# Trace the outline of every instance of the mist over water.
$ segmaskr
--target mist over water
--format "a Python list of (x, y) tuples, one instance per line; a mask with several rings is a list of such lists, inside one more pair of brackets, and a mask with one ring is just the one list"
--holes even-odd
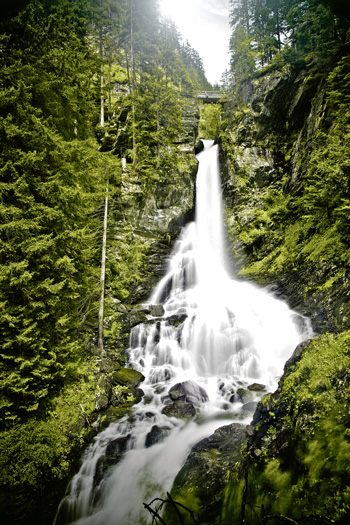
[[(205, 141), (205, 150), (198, 155), (199, 165), (197, 179), (196, 220), (183, 229), (169, 259), (167, 272), (155, 288), (147, 304), (163, 306), (164, 314), (134, 328), (130, 334), (129, 365), (143, 373), (146, 379), (141, 385), (144, 395), (143, 400), (135, 406), (132, 414), (113, 424), (97, 436), (83, 458), (81, 469), (74, 477), (60, 506), (55, 525), (72, 523), (88, 525), (132, 525), (152, 522), (151, 516), (143, 507), (143, 503), (162, 496), (171, 489), (174, 478), (184, 463), (193, 445), (222, 425), (236, 421), (247, 423), (252, 419), (252, 408), (262, 395), (275, 388), (285, 362), (299, 343), (313, 334), (309, 322), (271, 294), (249, 283), (232, 279), (227, 270), (220, 178), (218, 160), (218, 147), (210, 141)], [(162, 409), (174, 402), (171, 388), (180, 383), (185, 385), (186, 399), (196, 413), (196, 418), (190, 421), (165, 415)], [(96, 474), (96, 468), (107, 449), (114, 446), (120, 451), (123, 459), (102, 477)], [(260, 392), (250, 391), (251, 403), (245, 404), (238, 391), (246, 388), (254, 382), (266, 387)]]

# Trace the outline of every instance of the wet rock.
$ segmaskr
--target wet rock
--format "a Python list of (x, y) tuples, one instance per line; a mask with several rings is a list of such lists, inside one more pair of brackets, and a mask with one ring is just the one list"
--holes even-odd
[(246, 403), (242, 406), (242, 410), (245, 411), (250, 412), (254, 412), (256, 409), (258, 403), (254, 401)]
[(200, 153), (200, 152), (204, 150), (204, 144), (202, 140), (201, 139), (197, 139), (196, 143), (194, 148), (195, 152), (196, 155)]
[(169, 317), (166, 318), (166, 320), (169, 324), (170, 325), (174, 327), (177, 327), (183, 323), (187, 318), (187, 314), (184, 314), (180, 315), (173, 315)]
[(260, 392), (266, 389), (266, 386), (263, 384), (257, 383), (253, 383), (247, 387), (249, 391)]
[(146, 448), (148, 448), (153, 445), (160, 442), (168, 436), (170, 432), (170, 428), (166, 427), (159, 427), (158, 425), (154, 425), (151, 430), (147, 435), (145, 443)]
[(290, 372), (291, 367), (293, 367), (300, 359), (305, 348), (310, 344), (311, 340), (311, 339), (308, 340), (303, 342), (298, 345), (295, 349), (292, 355), (286, 362), (284, 366), (284, 373), (286, 373)]
[(196, 414), (196, 410), (193, 404), (186, 402), (182, 400), (178, 400), (165, 406), (162, 412), (169, 417), (183, 418), (186, 419), (193, 418)]
[[(201, 502), (199, 513), (197, 517), (199, 523), (215, 523), (221, 514), (221, 510), (224, 499), (228, 473), (241, 458), (241, 449), (248, 439), (244, 425), (234, 423), (219, 428), (210, 436), (202, 440), (194, 446), (183, 467), (177, 475), (171, 493), (173, 498), (191, 501), (196, 500)], [(171, 509), (165, 511), (164, 522), (172, 522)]]
[(169, 395), (168, 395), (161, 397), (161, 400), (164, 405), (168, 405), (172, 403), (172, 401)]
[(112, 385), (118, 385), (132, 387), (137, 387), (141, 381), (145, 379), (143, 375), (139, 372), (130, 368), (122, 368), (116, 371), (111, 374), (110, 378)]
[(242, 403), (247, 403), (253, 400), (253, 396), (252, 392), (244, 388), (238, 388), (236, 393), (239, 399)]
[(148, 322), (147, 321), (147, 315), (149, 315), (150, 311), (146, 309), (145, 309), (137, 308), (139, 309), (132, 310), (129, 314), (129, 323), (131, 328), (139, 324)]
[(109, 442), (106, 448), (105, 455), (101, 456), (97, 462), (93, 481), (94, 487), (97, 487), (105, 476), (107, 472), (110, 467), (119, 463), (127, 449), (131, 438), (131, 434), (117, 438)]
[(131, 434), (117, 438), (113, 441), (109, 442), (106, 448), (106, 457), (107, 461), (111, 464), (116, 464), (120, 461), (121, 457), (126, 450), (131, 438)]
[(169, 397), (174, 401), (181, 400), (198, 406), (209, 399), (205, 389), (200, 386), (194, 381), (189, 380), (175, 385), (169, 390)]
[(143, 389), (137, 388), (133, 390), (134, 399), (134, 403), (136, 404), (140, 402), (142, 399), (144, 395)]
[(164, 314), (165, 313), (164, 308), (161, 304), (157, 305), (150, 305), (149, 308), (150, 314), (154, 317), (162, 317)]

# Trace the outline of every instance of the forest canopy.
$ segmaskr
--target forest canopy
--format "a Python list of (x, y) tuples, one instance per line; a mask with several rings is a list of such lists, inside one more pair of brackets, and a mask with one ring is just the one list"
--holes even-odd
[(170, 20), (161, 20), (156, 0), (34, 0), (27, 2), (4, 2), (0, 24), (0, 155), (1, 159), (0, 244), (1, 419), (5, 426), (45, 410), (48, 400), (60, 390), (81, 352), (80, 336), (94, 325), (98, 298), (98, 279), (100, 222), (95, 211), (100, 208), (107, 176), (117, 196), (121, 170), (120, 159), (125, 157), (141, 181), (145, 192), (150, 191), (176, 160), (166, 149), (182, 131), (182, 109), (187, 97), (196, 89), (208, 86), (201, 59), (188, 42), (183, 43), (176, 27)]

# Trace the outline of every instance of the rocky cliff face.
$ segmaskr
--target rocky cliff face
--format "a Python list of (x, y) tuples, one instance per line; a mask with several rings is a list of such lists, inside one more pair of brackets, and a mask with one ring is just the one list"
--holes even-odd
[[(265, 72), (258, 77), (241, 85), (227, 107), (229, 125), (222, 140), (223, 151), (222, 158), (228, 224), (230, 235), (231, 253), (241, 274), (266, 284), (275, 283), (279, 292), (287, 299), (293, 307), (310, 316), (317, 331), (340, 330), (349, 327), (349, 309), (345, 306), (348, 301), (349, 267), (336, 254), (332, 257), (323, 246), (327, 232), (336, 222), (336, 214), (327, 208), (327, 202), (319, 204), (317, 195), (321, 180), (316, 187), (313, 178), (317, 169), (317, 157), (321, 155), (320, 137), (329, 133), (331, 124), (326, 118), (333, 110), (328, 77), (332, 73), (313, 70), (294, 70), (286, 66), (283, 70)], [(340, 232), (340, 242), (346, 244)], [(347, 196), (345, 183), (343, 198)], [(323, 219), (326, 212), (330, 217)]]
[[(198, 107), (194, 100), (187, 100), (183, 107), (183, 131), (169, 152), (175, 159), (164, 177), (159, 177), (155, 174), (156, 183), (150, 188), (143, 183), (142, 173), (135, 172), (131, 163), (124, 163), (122, 171), (120, 188), (112, 195), (109, 216), (109, 239), (107, 253), (107, 278), (105, 308), (105, 348), (107, 356), (102, 360), (97, 380), (96, 401), (96, 411), (107, 423), (140, 398), (142, 394), (137, 387), (141, 379), (133, 376), (131, 381), (120, 382), (118, 378), (125, 369), (125, 351), (128, 346), (130, 329), (146, 317), (141, 305), (149, 298), (153, 288), (163, 275), (172, 244), (177, 237), (181, 227), (193, 217), (194, 213), (196, 162), (195, 151), (199, 119)], [(109, 133), (100, 140), (104, 150), (108, 147), (118, 151), (118, 137), (116, 134), (113, 144), (108, 146)], [(123, 396), (115, 396), (115, 391), (119, 384), (123, 387)]]

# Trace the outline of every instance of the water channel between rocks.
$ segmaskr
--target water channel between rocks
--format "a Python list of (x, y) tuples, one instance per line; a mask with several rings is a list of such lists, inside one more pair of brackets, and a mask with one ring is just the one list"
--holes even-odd
[(236, 422), (250, 423), (258, 399), (275, 388), (285, 362), (298, 344), (313, 334), (308, 321), (270, 293), (249, 283), (234, 279), (230, 276), (225, 248), (221, 188), (218, 160), (218, 146), (205, 140), (205, 150), (198, 155), (199, 165), (197, 179), (196, 220), (184, 227), (169, 260), (167, 273), (155, 288), (147, 305), (162, 305), (151, 310), (159, 316), (149, 315), (148, 322), (134, 327), (130, 336), (129, 365), (142, 373), (146, 378), (140, 386), (144, 392), (143, 400), (135, 406), (132, 414), (111, 425), (97, 436), (83, 457), (81, 468), (72, 480), (60, 505), (55, 524), (104, 525), (135, 525), (153, 521), (143, 503), (165, 495), (193, 446), (221, 426)]

